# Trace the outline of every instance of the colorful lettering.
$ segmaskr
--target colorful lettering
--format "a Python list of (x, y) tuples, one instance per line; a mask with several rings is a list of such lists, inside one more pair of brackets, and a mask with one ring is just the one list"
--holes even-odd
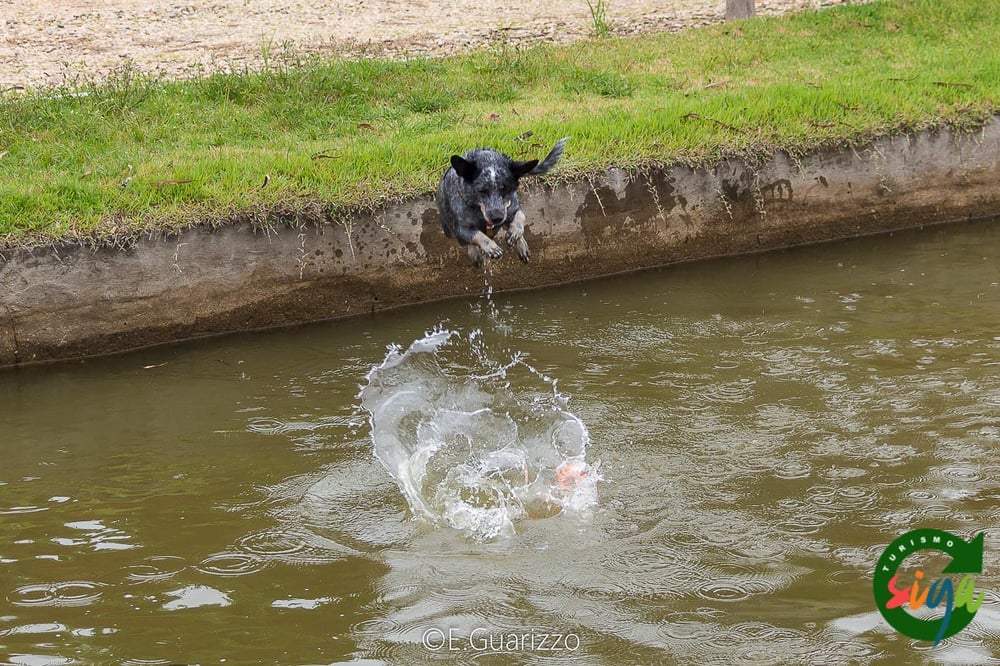
[(911, 587), (910, 600), (910, 608), (914, 610), (918, 609), (923, 606), (928, 596), (929, 590), (925, 590), (922, 596), (919, 593), (919, 579), (923, 578), (923, 573), (920, 569), (915, 574), (916, 579)]
[(914, 575), (915, 579), (912, 584), (901, 589), (897, 587), (899, 574), (894, 575), (888, 582), (888, 589), (892, 596), (886, 603), (887, 610), (909, 605), (911, 610), (917, 610), (925, 605), (932, 610), (944, 604), (945, 612), (934, 645), (941, 641), (950, 620), (954, 608), (966, 607), (970, 613), (975, 613), (983, 602), (984, 594), (981, 590), (977, 598), (974, 575), (963, 576), (956, 589), (950, 578), (936, 578), (928, 588), (921, 591), (919, 582), (924, 576), (923, 570), (917, 570)]

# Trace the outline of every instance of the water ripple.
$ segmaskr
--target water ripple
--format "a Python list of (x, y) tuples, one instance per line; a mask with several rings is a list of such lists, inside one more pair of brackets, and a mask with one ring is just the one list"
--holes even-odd
[(292, 534), (282, 530), (262, 530), (245, 536), (238, 540), (237, 546), (252, 555), (257, 555), (267, 558), (285, 559), (303, 552), (308, 548), (305, 538), (301, 535)]
[(695, 590), (695, 594), (699, 597), (710, 601), (733, 602), (744, 601), (754, 595), (768, 593), (773, 591), (771, 587), (762, 581), (745, 579), (736, 577), (723, 577), (704, 583)]
[(771, 594), (790, 585), (804, 570), (798, 567), (781, 569), (772, 566), (762, 572), (753, 566), (731, 563), (707, 568), (704, 575), (710, 579), (695, 590), (695, 594), (702, 599), (726, 602), (741, 601), (756, 595)]
[(23, 607), (73, 607), (90, 605), (102, 596), (105, 584), (88, 581), (66, 581), (64, 582), (28, 584), (14, 589), (7, 598), (12, 605)]
[(659, 632), (660, 635), (670, 640), (676, 640), (702, 642), (706, 641), (718, 632), (720, 628), (715, 625), (688, 619), (687, 621), (671, 622), (664, 622)]
[(350, 630), (351, 634), (359, 636), (367, 636), (373, 638), (383, 638), (392, 635), (398, 634), (403, 627), (402, 624), (390, 618), (384, 617), (377, 617), (364, 620), (351, 625)]
[(0, 509), (0, 515), (12, 515), (32, 513), (41, 512), (49, 510), (50, 507), (33, 505), (25, 505), (23, 506), (12, 506), (5, 509)]
[(198, 571), (213, 575), (229, 577), (241, 576), (255, 573), (263, 569), (266, 565), (266, 561), (257, 554), (233, 552), (221, 552), (206, 557), (197, 567)]
[(354, 415), (329, 415), (316, 420), (283, 420), (271, 417), (256, 417), (248, 420), (247, 429), (250, 432), (269, 435), (296, 433), (311, 433), (321, 429), (342, 427), (349, 428), (358, 428), (364, 425), (365, 420), (362, 416)]
[[(243, 575), (241, 567), (263, 566), (270, 562), (280, 562), (292, 564), (325, 564), (343, 559), (346, 550), (336, 543), (300, 528), (289, 526), (285, 529), (273, 528), (249, 534), (237, 540), (236, 548), (251, 557), (242, 558), (236, 553), (225, 553), (228, 566), (234, 567), (233, 572), (227, 575)], [(224, 575), (221, 570), (212, 572), (218, 575)]]
[(932, 501), (933, 500), (938, 499), (938, 495), (933, 491), (923, 488), (913, 488), (904, 492), (905, 496), (920, 502)]
[(780, 522), (775, 525), (780, 531), (795, 534), (806, 535), (818, 533), (821, 528), (828, 524), (829, 520), (821, 516), (815, 515), (803, 515), (801, 516), (796, 516)]
[(43, 623), (19, 625), (6, 630), (0, 630), (0, 638), (7, 636), (30, 634), (61, 633), (65, 632), (69, 629), (64, 624), (51, 622), (49, 623)]
[(982, 480), (982, 472), (977, 468), (961, 465), (949, 465), (940, 467), (933, 467), (928, 470), (928, 476), (941, 478), (964, 483), (973, 483)]
[(574, 596), (582, 599), (606, 602), (621, 602), (633, 598), (633, 591), (627, 588), (621, 581), (602, 577), (596, 577), (592, 580), (572, 582), (568, 580), (563, 583), (572, 587)]
[(127, 580), (135, 583), (139, 583), (169, 580), (185, 569), (186, 565), (183, 558), (174, 556), (153, 556), (145, 558), (142, 564), (131, 565), (128, 569)]
[(783, 460), (774, 465), (774, 474), (777, 478), (788, 479), (794, 479), (805, 478), (809, 476), (812, 470), (812, 465), (806, 461), (796, 460)]
[(9, 658), (9, 663), (18, 666), (54, 666), (76, 664), (80, 662), (70, 657), (62, 657), (46, 654), (12, 653)]

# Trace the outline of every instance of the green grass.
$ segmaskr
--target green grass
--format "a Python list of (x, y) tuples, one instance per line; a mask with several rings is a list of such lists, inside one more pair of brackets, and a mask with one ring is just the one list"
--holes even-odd
[(607, 14), (608, 0), (586, 0), (590, 13), (595, 36), (602, 38), (607, 36), (610, 32), (610, 27), (607, 18)]
[(311, 58), (258, 73), (216, 74), (192, 81), (159, 82), (125, 67), (104, 83), (0, 97), (0, 247), (70, 239), (103, 242), (147, 231), (245, 219), (262, 221), (328, 219), (433, 190), (450, 154), (486, 144), (522, 158), (542, 156), (560, 136), (572, 137), (556, 178), (596, 174), (611, 165), (634, 168), (666, 163), (709, 164), (731, 154), (758, 158), (780, 148), (796, 154), (831, 145), (858, 144), (892, 132), (950, 125), (968, 129), (979, 125), (1000, 109), (1000, 3), (971, 0), (901, 0), (835, 7), (822, 11), (628, 39), (606, 38), (563, 46), (505, 47), (444, 59), (334, 61)]

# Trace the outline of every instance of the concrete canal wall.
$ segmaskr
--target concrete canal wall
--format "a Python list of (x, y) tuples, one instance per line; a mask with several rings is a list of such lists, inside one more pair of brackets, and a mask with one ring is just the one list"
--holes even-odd
[[(192, 228), (179, 234), (143, 239), (127, 250), (66, 245), (8, 252), (0, 260), (0, 366), (75, 358), (202, 336), (351, 316), (482, 292), (483, 279), (456, 244), (444, 237), (432, 198), (424, 197), (353, 219), (319, 224), (294, 220), (265, 231), (250, 223)], [(945, 130), (885, 138), (863, 148), (827, 150), (797, 160), (781, 152), (755, 166), (734, 158), (707, 169), (676, 166), (632, 174), (612, 167), (600, 178), (551, 187), (526, 183), (521, 199), (528, 221), (526, 237), (532, 249), (532, 263), (523, 266), (511, 252), (491, 265), (491, 281), (497, 291), (536, 287), (709, 257), (766, 250), (926, 225), (988, 217), (1000, 213), (1000, 123), (997, 118), (977, 131), (963, 134)]]

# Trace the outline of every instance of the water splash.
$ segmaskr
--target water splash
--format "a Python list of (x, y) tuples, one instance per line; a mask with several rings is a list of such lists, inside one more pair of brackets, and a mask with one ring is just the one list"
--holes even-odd
[(439, 327), (407, 347), (390, 346), (383, 362), (372, 368), (360, 393), (361, 404), (369, 413), (375, 455), (394, 478), (415, 514), (435, 524), (445, 524), (484, 540), (514, 533), (514, 524), (521, 519), (542, 518), (566, 512), (579, 514), (596, 503), (599, 472), (585, 461), (589, 432), (583, 422), (566, 408), (568, 399), (557, 391), (556, 382), (536, 370), (515, 352), (500, 362), (480, 329), (464, 334)]

